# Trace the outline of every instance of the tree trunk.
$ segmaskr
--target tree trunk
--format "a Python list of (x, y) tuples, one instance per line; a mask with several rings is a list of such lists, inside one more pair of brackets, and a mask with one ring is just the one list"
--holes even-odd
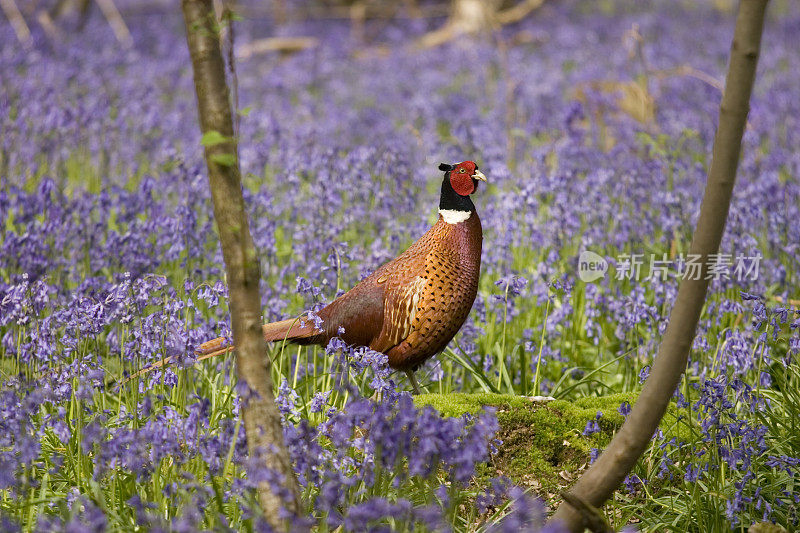
[[(274, 487), (265, 481), (259, 482), (259, 500), (267, 519), (275, 529), (286, 529), (287, 523), (280, 518), (282, 509), (296, 515), (300, 508), (299, 493), (288, 452), (285, 447), (279, 413), (275, 404), (265, 344), (261, 332), (260, 265), (249, 229), (241, 187), (241, 179), (224, 65), (219, 42), (219, 29), (211, 0), (182, 0), (182, 6), (193, 69), (199, 116), (214, 208), (227, 273), (233, 338), (236, 348), (236, 367), (239, 381), (247, 386), (243, 399), (242, 414), (251, 458), (260, 458), (261, 464), (282, 478), (283, 487)], [(279, 496), (281, 492), (289, 494), (286, 501)]]
[[(683, 279), (661, 344), (651, 374), (626, 422), (601, 456), (577, 481), (570, 492), (594, 507), (601, 507), (629, 473), (648, 445), (657, 428), (684, 371), (708, 288), (706, 277), (709, 255), (717, 253), (723, 235), (733, 189), (757, 62), (767, 0), (741, 0), (736, 23), (726, 84), (720, 108), (719, 124), (714, 143), (712, 160), (699, 218), (689, 253), (700, 255), (703, 266), (699, 280)], [(584, 531), (583, 517), (571, 506), (563, 502), (551, 520), (563, 522), (572, 532)]]

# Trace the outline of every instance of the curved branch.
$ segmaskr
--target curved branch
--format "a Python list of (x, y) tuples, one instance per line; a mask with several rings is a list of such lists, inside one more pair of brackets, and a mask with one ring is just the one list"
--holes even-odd
[(540, 7), (544, 4), (544, 0), (523, 0), (512, 7), (499, 12), (497, 15), (497, 21), (502, 25), (511, 24), (519, 21), (526, 17), (531, 12)]
[[(741, 0), (737, 18), (726, 85), (720, 108), (719, 125), (714, 142), (712, 161), (699, 217), (689, 253), (702, 256), (701, 279), (683, 279), (661, 344), (651, 374), (626, 422), (600, 457), (581, 477), (572, 489), (572, 493), (593, 507), (599, 507), (610, 497), (633, 467), (651, 440), (685, 369), (709, 283), (706, 276), (709, 255), (717, 253), (723, 235), (734, 184), (758, 57), (767, 0)], [(582, 516), (572, 505), (562, 503), (551, 520), (563, 522), (572, 532), (583, 531)]]

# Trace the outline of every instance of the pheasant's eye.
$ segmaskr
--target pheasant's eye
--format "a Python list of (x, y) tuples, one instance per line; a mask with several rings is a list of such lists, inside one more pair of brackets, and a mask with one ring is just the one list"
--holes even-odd
[(465, 168), (461, 168), (459, 171), (459, 173), (465, 173)]

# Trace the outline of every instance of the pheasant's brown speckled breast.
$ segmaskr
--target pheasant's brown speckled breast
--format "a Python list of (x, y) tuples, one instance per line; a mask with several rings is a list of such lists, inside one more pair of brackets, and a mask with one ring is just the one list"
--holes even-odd
[(441, 217), (425, 237), (425, 257), (411, 286), (418, 287), (418, 297), (412, 299), (415, 309), (411, 311), (409, 332), (400, 342), (387, 351), (390, 366), (397, 369), (414, 369), (428, 358), (443, 350), (465, 322), (477, 294), (480, 271), (482, 239), (482, 230), (478, 214), (473, 212), (467, 220), (456, 224), (448, 224)]

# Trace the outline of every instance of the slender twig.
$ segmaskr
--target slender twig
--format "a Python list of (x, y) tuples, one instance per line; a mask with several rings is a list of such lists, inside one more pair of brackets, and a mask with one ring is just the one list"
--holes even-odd
[(29, 28), (16, 4), (15, 0), (0, 0), (0, 8), (10, 23), (20, 43), (27, 47), (31, 45), (31, 36)]
[(62, 36), (61, 32), (53, 20), (50, 14), (47, 10), (43, 9), (37, 12), (36, 17), (38, 22), (50, 40), (54, 42), (57, 42), (61, 40)]
[(133, 40), (129, 30), (124, 20), (116, 6), (112, 0), (95, 0), (109, 24), (115, 36), (122, 46), (128, 48), (132, 46)]
[(299, 52), (319, 45), (319, 40), (312, 37), (273, 37), (267, 38), (259, 39), (243, 44), (236, 53), (236, 57), (240, 59), (246, 59), (252, 56), (271, 52), (288, 53)]
[[(223, 2), (222, 20), (224, 24), (223, 29), (227, 30), (226, 38), (227, 44), (227, 64), (231, 78), (231, 85), (233, 93), (233, 98), (234, 142), (236, 149), (236, 154), (238, 159), (238, 149), (241, 119), (239, 99), (239, 87), (235, 61), (234, 11), (231, 5), (234, 0), (227, 0)], [(224, 35), (221, 30), (221, 37)]]
[(532, 12), (540, 7), (544, 4), (544, 0), (524, 0), (509, 8), (497, 13), (497, 21), (502, 25), (510, 24), (520, 21)]

